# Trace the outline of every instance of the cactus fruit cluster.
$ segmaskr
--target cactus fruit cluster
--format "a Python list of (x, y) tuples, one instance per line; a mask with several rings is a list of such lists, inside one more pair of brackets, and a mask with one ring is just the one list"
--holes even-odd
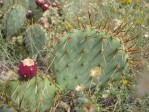
[(45, 1), (45, 2), (42, 0), (35, 0), (36, 4), (40, 7), (45, 11), (49, 9), (50, 5), (51, 5), (49, 1)]
[[(52, 75), (44, 75), (48, 72), (42, 74), (37, 71), (38, 67), (37, 68), (38, 62), (37, 63), (30, 59), (26, 59), (20, 62), (19, 67), (18, 74), (21, 76), (16, 80), (10, 80), (6, 81), (4, 98), (7, 105), (20, 112), (40, 112), (49, 111), (54, 103), (57, 92), (73, 91), (73, 90), (78, 92), (86, 90), (94, 86), (104, 84), (110, 80), (114, 80), (119, 78), (126, 70), (128, 67), (128, 61), (129, 55), (127, 47), (125, 45), (123, 40), (114, 34), (115, 32), (117, 35), (120, 31), (119, 27), (112, 33), (109, 33), (106, 29), (102, 30), (97, 28), (93, 28), (91, 24), (88, 29), (82, 22), (82, 27), (77, 28), (63, 33), (60, 40), (55, 42), (55, 46), (51, 45), (51, 41), (54, 41), (50, 37), (51, 29), (46, 28), (43, 26), (44, 22), (41, 24), (40, 22), (45, 20), (47, 24), (50, 21), (48, 17), (44, 16), (37, 17), (38, 15), (34, 15), (36, 19), (32, 18), (31, 20), (26, 18), (30, 16), (28, 15), (26, 16), (27, 11), (30, 7), (30, 3), (28, 3), (32, 1), (26, 0), (23, 1), (19, 0), (5, 0), (4, 2), (3, 9), (5, 9), (5, 13), (3, 19), (2, 29), (5, 30), (5, 36), (10, 40), (13, 36), (17, 36), (21, 35), (23, 37), (23, 41), (21, 45), (25, 47), (27, 51), (29, 57), (45, 58), (47, 56), (51, 57), (46, 60), (50, 62), (49, 68)], [(38, 6), (33, 11), (37, 10), (45, 14), (46, 10), (53, 11), (48, 8), (52, 6), (55, 8), (59, 7), (59, 3), (57, 0), (51, 1), (35, 0), (33, 4)], [(55, 30), (55, 25), (52, 21), (50, 25), (54, 27), (52, 30)], [(65, 23), (64, 18), (60, 23)], [(40, 10), (41, 7), (43, 11)], [(30, 10), (30, 15), (32, 12)]]
[(52, 3), (51, 2), (46, 0), (47, 1), (41, 0), (35, 0), (35, 2), (37, 5), (38, 6), (44, 11), (48, 10), (50, 7), (58, 7), (59, 3), (59, 2), (60, 1), (56, 0)]

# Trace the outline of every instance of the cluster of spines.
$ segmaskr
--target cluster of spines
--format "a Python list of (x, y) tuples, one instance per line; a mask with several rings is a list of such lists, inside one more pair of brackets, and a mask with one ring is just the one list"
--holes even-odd
[[(140, 37), (139, 34), (140, 32), (139, 31), (135, 34), (137, 35), (132, 38), (128, 38), (128, 40), (126, 37), (128, 33), (129, 33), (132, 28), (132, 26), (136, 26), (133, 24), (132, 25), (128, 27), (130, 28), (125, 29), (128, 25), (129, 23), (127, 22), (126, 24), (123, 20), (113, 31), (109, 28), (111, 27), (110, 24), (111, 20), (109, 18), (104, 22), (106, 23), (102, 22), (101, 22), (98, 24), (96, 26), (92, 20), (92, 15), (89, 9), (88, 14), (88, 19), (87, 23), (83, 23), (82, 20), (82, 18), (80, 17), (77, 18), (78, 27), (82, 29), (87, 30), (88, 26), (87, 28), (86, 24), (89, 24), (89, 29), (96, 29), (100, 32), (104, 31), (108, 34), (112, 36), (114, 38), (118, 38), (125, 48), (125, 53), (126, 51), (130, 58), (131, 56), (129, 55), (134, 54), (144, 52), (147, 50), (135, 49), (133, 48), (136, 44), (137, 43), (132, 41), (136, 40)], [(135, 66), (137, 65), (141, 62), (145, 60), (136, 59), (135, 61), (133, 58), (133, 60), (129, 58), (128, 60), (129, 62), (128, 61), (130, 68), (131, 66)], [(119, 50), (121, 50), (120, 48)]]

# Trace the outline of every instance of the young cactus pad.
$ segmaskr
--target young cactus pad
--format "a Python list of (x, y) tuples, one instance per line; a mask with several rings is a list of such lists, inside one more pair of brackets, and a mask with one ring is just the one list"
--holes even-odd
[(52, 82), (47, 77), (43, 77), (37, 76), (30, 80), (26, 81), (18, 81), (20, 80), (12, 81), (8, 81), (6, 85), (6, 97), (8, 105), (12, 106), (13, 107), (20, 112), (43, 112), (50, 109), (50, 108), (53, 103), (56, 90), (56, 88), (54, 84), (52, 84)]
[(45, 29), (43, 29), (43, 27), (39, 25), (35, 24), (36, 25), (30, 25), (32, 26), (28, 27), (25, 33), (25, 40), (26, 46), (28, 49), (31, 55), (40, 54), (42, 55), (46, 53), (43, 53), (44, 49), (46, 46), (48, 42), (48, 35)]
[(5, 15), (4, 20), (4, 28), (6, 29), (7, 33), (7, 37), (10, 37), (17, 33), (24, 24), (26, 16), (26, 12), (24, 7), (20, 5), (14, 5), (9, 9), (8, 10)]
[(118, 37), (113, 37), (105, 32), (101, 32), (94, 30), (77, 30), (77, 31), (69, 33), (62, 38), (61, 42), (56, 45), (55, 50), (55, 55), (53, 63), (54, 73), (56, 77), (56, 81), (61, 87), (63, 89), (67, 88), (68, 89), (76, 89), (81, 85), (80, 87), (84, 87), (89, 88), (91, 84), (92, 81), (100, 82), (98, 83), (103, 83), (111, 79), (114, 79), (121, 75), (125, 70), (127, 66), (128, 58), (125, 48)]

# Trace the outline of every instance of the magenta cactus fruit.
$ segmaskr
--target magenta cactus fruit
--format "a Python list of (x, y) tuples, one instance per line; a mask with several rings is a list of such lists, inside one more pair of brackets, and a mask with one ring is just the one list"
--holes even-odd
[(31, 59), (27, 58), (27, 59), (22, 60), (19, 65), (19, 69), (18, 72), (21, 77), (26, 79), (30, 79), (36, 75), (37, 73), (37, 64), (33, 61), (35, 60)]
[(35, 0), (36, 5), (38, 6), (42, 6), (44, 4), (43, 0)]
[(49, 4), (51, 3), (47, 1), (45, 2), (44, 3), (41, 7), (44, 11), (48, 10), (51, 4)]

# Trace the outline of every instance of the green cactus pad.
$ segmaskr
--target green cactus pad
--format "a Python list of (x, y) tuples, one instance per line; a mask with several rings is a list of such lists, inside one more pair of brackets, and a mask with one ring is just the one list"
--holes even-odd
[(24, 7), (20, 5), (15, 5), (11, 7), (7, 12), (4, 17), (4, 28), (5, 28), (7, 32), (6, 36), (7, 34), (7, 37), (10, 37), (19, 32), (20, 29), (24, 24), (26, 16), (26, 12)]
[[(53, 65), (54, 71), (53, 69), (54, 74), (56, 77), (56, 81), (61, 87), (63, 89), (67, 88), (68, 89), (77, 89), (78, 85), (83, 85), (84, 87), (89, 88), (91, 84), (92, 81), (102, 83), (102, 84), (111, 79), (114, 79), (121, 75), (125, 70), (127, 66), (127, 61), (128, 57), (124, 47), (121, 43), (120, 39), (116, 37), (113, 37), (105, 32), (101, 32), (94, 30), (87, 30), (85, 31), (81, 30), (77, 30), (77, 31), (69, 33), (63, 37), (61, 42), (56, 45), (55, 50), (55, 55)], [(97, 78), (94, 78), (90, 75), (97, 75)]]
[(37, 6), (35, 2), (35, 0), (29, 0), (29, 8), (30, 10), (34, 10), (38, 7)]
[(49, 78), (45, 77), (42, 77), (38, 76), (31, 79), (32, 80), (24, 81), (15, 80), (17, 81), (11, 81), (7, 82), (6, 87), (6, 97), (8, 105), (12, 106), (13, 107), (21, 112), (42, 112), (46, 111), (50, 109), (53, 103), (55, 94), (56, 92), (56, 88), (54, 84), (53, 85)]
[(26, 7), (27, 10), (29, 6), (29, 1), (27, 0), (4, 0), (4, 8), (6, 9), (10, 7), (15, 4), (18, 4), (23, 6)]
[(40, 18), (41, 18), (43, 14), (43, 10), (40, 8), (38, 8), (40, 7), (36, 5), (35, 0), (29, 0), (29, 8), (27, 8), (33, 12), (31, 13), (35, 16), (33, 16), (33, 20), (36, 22), (38, 22)]
[(40, 54), (40, 55), (44, 55), (45, 54), (45, 50), (47, 49), (45, 49), (48, 42), (48, 35), (46, 31), (42, 26), (36, 24), (34, 25), (33, 25), (27, 28), (27, 29), (25, 33), (25, 42), (28, 49), (31, 55)]

